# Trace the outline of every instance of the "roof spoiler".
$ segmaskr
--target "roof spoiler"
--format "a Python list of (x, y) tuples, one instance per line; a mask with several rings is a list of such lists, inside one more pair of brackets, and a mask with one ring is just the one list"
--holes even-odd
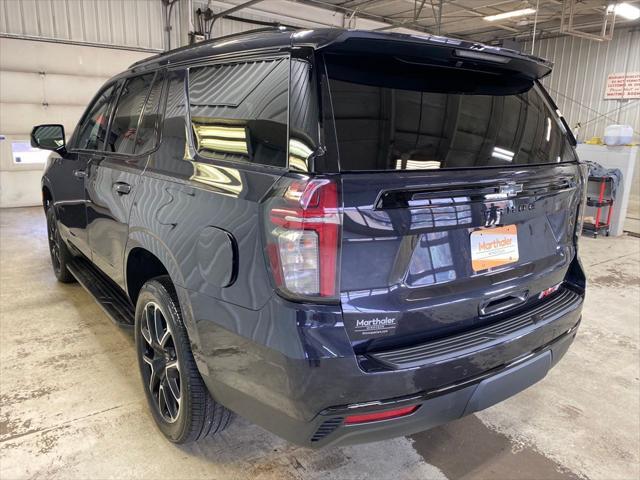
[(414, 35), (360, 31), (345, 31), (318, 48), (328, 53), (389, 55), (419, 60), (424, 57), (424, 63), (453, 68), (469, 68), (500, 73), (521, 75), (532, 80), (538, 80), (550, 74), (554, 63), (547, 60), (509, 49), (433, 35)]

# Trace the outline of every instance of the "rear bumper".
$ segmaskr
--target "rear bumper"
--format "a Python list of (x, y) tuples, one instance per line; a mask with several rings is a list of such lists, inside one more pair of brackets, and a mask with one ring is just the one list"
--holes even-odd
[[(204, 380), (215, 399), (242, 416), (291, 442), (311, 448), (372, 441), (418, 432), (456, 419), (499, 402), (539, 381), (564, 354), (575, 337), (581, 314), (582, 296), (576, 302), (508, 335), (489, 341), (471, 350), (448, 351), (446, 355), (429, 358), (426, 362), (406, 368), (368, 370), (364, 360), (355, 356), (343, 326), (340, 308), (319, 305), (308, 310), (277, 297), (260, 312), (239, 311), (228, 303), (212, 306), (212, 298), (200, 298), (191, 292), (195, 331), (190, 330), (195, 358)], [(416, 411), (405, 417), (353, 425), (344, 424), (345, 416), (391, 409), (420, 404)]]
[[(306, 439), (307, 446), (318, 447), (377, 441), (398, 436), (405, 436), (438, 426), (492, 406), (516, 394), (543, 379), (551, 367), (565, 354), (575, 337), (578, 324), (572, 330), (540, 350), (495, 371), (460, 384), (452, 385), (447, 388), (404, 399), (390, 399), (370, 410), (394, 409), (403, 406), (420, 405), (414, 413), (403, 417), (357, 425), (344, 425), (344, 419), (354, 409), (345, 408), (340, 411), (330, 410), (321, 414), (316, 422), (317, 428), (312, 435)], [(298, 438), (296, 443), (301, 443), (302, 438)], [(322, 426), (328, 425), (329, 429)], [(330, 430), (333, 425), (338, 425)]]

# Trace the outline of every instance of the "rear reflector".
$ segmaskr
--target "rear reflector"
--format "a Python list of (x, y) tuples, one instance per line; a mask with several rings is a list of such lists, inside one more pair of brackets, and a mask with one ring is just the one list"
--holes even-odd
[(552, 287), (546, 289), (541, 292), (540, 293), (538, 297), (540, 299), (542, 299), (552, 294), (557, 291), (560, 287), (561, 283), (558, 284)]
[(414, 406), (405, 407), (397, 409), (365, 414), (347, 416), (345, 420), (345, 424), (357, 424), (370, 422), (391, 419), (405, 416), (414, 412), (418, 409), (419, 405), (412, 405)]

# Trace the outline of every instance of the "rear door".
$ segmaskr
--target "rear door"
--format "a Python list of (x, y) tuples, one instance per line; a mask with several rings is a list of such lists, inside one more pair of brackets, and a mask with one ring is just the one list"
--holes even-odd
[(152, 72), (129, 78), (123, 82), (115, 109), (113, 113), (104, 151), (94, 154), (88, 167), (87, 184), (87, 201), (88, 234), (94, 263), (117, 283), (124, 286), (123, 259), (128, 233), (129, 216), (135, 196), (140, 175), (146, 165), (149, 154), (156, 147), (158, 139), (157, 123), (164, 76), (162, 72)]
[[(399, 77), (358, 66), (358, 72), (350, 70), (342, 59), (333, 64), (328, 60), (329, 86), (336, 137), (335, 151), (339, 158), (344, 206), (341, 271), (341, 300), (346, 328), (357, 351), (412, 344), (481, 326), (538, 302), (539, 292), (561, 282), (575, 253), (574, 232), (581, 177), (573, 150), (560, 121), (536, 83), (500, 78), (487, 80), (482, 76), (475, 78), (473, 73), (407, 70)], [(468, 80), (468, 88), (455, 75), (464, 75)]]

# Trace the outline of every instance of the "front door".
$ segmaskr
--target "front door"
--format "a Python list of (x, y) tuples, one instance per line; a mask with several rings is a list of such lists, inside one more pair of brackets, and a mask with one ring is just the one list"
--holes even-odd
[(115, 94), (117, 85), (113, 83), (103, 88), (92, 101), (84, 114), (74, 135), (69, 144), (69, 150), (64, 158), (53, 160), (61, 162), (62, 167), (59, 171), (64, 178), (52, 179), (60, 189), (56, 191), (55, 205), (60, 225), (61, 234), (87, 257), (91, 259), (91, 251), (88, 238), (87, 225), (86, 198), (86, 183), (89, 163), (95, 154), (104, 148), (111, 107)]
[(59, 223), (59, 229), (62, 237), (72, 244), (85, 255), (90, 257), (90, 250), (88, 242), (86, 228), (87, 224), (85, 202), (85, 181), (87, 166), (87, 155), (83, 153), (76, 153), (72, 152), (60, 157), (53, 158), (52, 162), (60, 164), (50, 170), (52, 176), (51, 180), (56, 186), (56, 193), (54, 201), (54, 206)]

